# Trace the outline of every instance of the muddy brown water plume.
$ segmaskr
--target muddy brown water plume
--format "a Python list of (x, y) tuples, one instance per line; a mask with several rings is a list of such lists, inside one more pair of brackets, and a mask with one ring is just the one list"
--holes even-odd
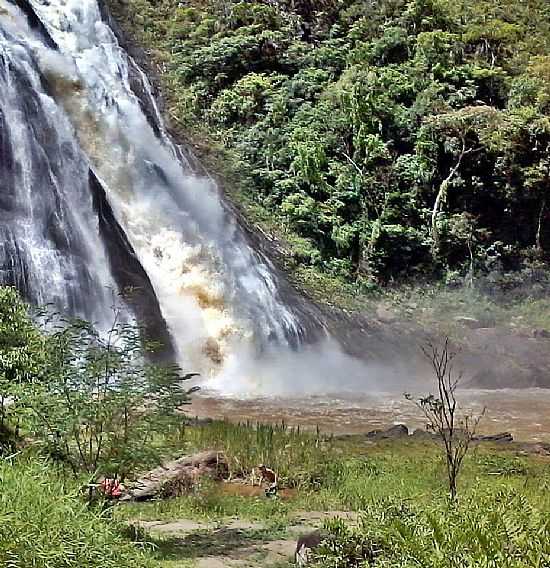
[[(288, 397), (252, 397), (245, 399), (220, 396), (216, 393), (204, 393), (194, 399), (192, 404), (187, 410), (190, 417), (227, 420), (231, 422), (276, 423), (313, 430), (318, 429), (324, 434), (363, 434), (376, 429), (385, 429), (395, 424), (405, 424), (410, 430), (425, 429), (426, 421), (418, 409), (404, 398), (400, 391), (363, 394), (351, 393), (336, 395), (319, 395)], [(550, 442), (550, 389), (512, 389), (496, 390), (469, 389), (457, 392), (462, 411), (477, 414), (485, 408), (485, 414), (479, 425), (479, 433), (484, 434), (495, 434), (508, 431), (512, 433), (515, 440), (528, 442), (533, 441)]]

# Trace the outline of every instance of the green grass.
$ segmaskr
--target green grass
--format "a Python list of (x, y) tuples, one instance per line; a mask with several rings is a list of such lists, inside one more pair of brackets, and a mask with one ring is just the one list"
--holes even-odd
[[(186, 437), (193, 447), (218, 441), (218, 449), (233, 451), (242, 473), (246, 474), (244, 463), (255, 463), (254, 457), (271, 447), (272, 467), (297, 468), (301, 482), (289, 498), (272, 500), (261, 496), (251, 497), (226, 494), (223, 484), (205, 484), (195, 494), (171, 500), (125, 506), (117, 510), (117, 517), (127, 520), (153, 520), (172, 521), (179, 518), (207, 520), (222, 528), (221, 532), (195, 532), (184, 538), (164, 538), (155, 542), (158, 547), (156, 554), (163, 568), (188, 554), (198, 557), (229, 547), (285, 537), (285, 530), (300, 511), (357, 511), (361, 520), (358, 528), (345, 527), (339, 522), (327, 523), (332, 535), (314, 565), (319, 568), (363, 567), (368, 565), (353, 555), (377, 553), (376, 566), (398, 568), (490, 567), (507, 568), (547, 567), (550, 559), (547, 541), (550, 518), (550, 462), (542, 457), (516, 455), (514, 447), (484, 444), (473, 447), (464, 464), (457, 503), (451, 503), (447, 493), (445, 467), (441, 447), (432, 441), (402, 440), (368, 443), (360, 436), (319, 442), (319, 459), (302, 459), (302, 449), (321, 436), (275, 427), (266, 441), (264, 427), (260, 436), (252, 426), (216, 423), (187, 428)], [(234, 518), (262, 523), (266, 529), (238, 535), (223, 529), (225, 523)], [(249, 449), (257, 435), (259, 444), (254, 450)]]
[[(550, 461), (540, 457), (516, 455), (512, 446), (478, 445), (467, 457), (459, 483), (458, 503), (450, 504), (446, 490), (445, 466), (440, 447), (431, 441), (402, 440), (367, 443), (362, 436), (326, 440), (318, 432), (303, 432), (283, 426), (232, 425), (225, 421), (186, 427), (181, 453), (214, 447), (228, 453), (233, 474), (245, 478), (259, 460), (286, 473), (282, 482), (293, 489), (279, 499), (228, 493), (226, 484), (204, 482), (191, 494), (177, 499), (119, 505), (108, 513), (86, 507), (78, 481), (35, 457), (0, 463), (0, 565), (12, 568), (120, 568), (124, 567), (191, 568), (197, 557), (223, 554), (272, 540), (291, 537), (286, 530), (299, 511), (359, 511), (363, 520), (360, 528), (351, 530), (333, 523), (333, 538), (317, 565), (324, 568), (358, 565), (350, 561), (350, 550), (378, 551), (377, 566), (443, 568), (449, 566), (514, 568), (535, 566), (548, 567), (548, 525), (550, 518)], [(181, 519), (208, 521), (213, 530), (194, 530), (179, 536), (121, 530), (129, 522), (156, 520), (171, 522)], [(233, 529), (224, 525), (232, 518), (261, 524), (258, 528)], [(523, 565), (517, 559), (523, 554), (527, 560)]]
[[(437, 500), (443, 502), (447, 499), (445, 465), (440, 447), (431, 441), (403, 440), (367, 444), (361, 436), (342, 439), (325, 439), (316, 433), (302, 432), (284, 427), (235, 425), (222, 421), (186, 428), (188, 450), (212, 448), (224, 451), (229, 456), (232, 474), (247, 479), (252, 468), (262, 461), (282, 474), (281, 484), (295, 489), (290, 497), (274, 500), (260, 496), (252, 497), (229, 494), (219, 485), (206, 484), (194, 494), (172, 500), (133, 505), (120, 509), (118, 514), (126, 518), (156, 519), (186, 518), (222, 520), (234, 516), (252, 520), (269, 518), (274, 524), (283, 523), (297, 510), (344, 510), (361, 511), (371, 503), (386, 499), (427, 503)], [(460, 494), (468, 495), (480, 490), (492, 491), (496, 488), (522, 493), (533, 503), (550, 510), (550, 463), (531, 457), (520, 457), (500, 446), (480, 445), (472, 449), (465, 462), (459, 485)]]
[(209, 448), (224, 452), (228, 460), (231, 477), (245, 478), (251, 475), (253, 469), (260, 464), (265, 464), (269, 467), (276, 468), (281, 484), (287, 487), (297, 487), (310, 484), (310, 472), (329, 459), (332, 452), (332, 443), (330, 438), (322, 437), (319, 432), (311, 432), (289, 427), (285, 424), (234, 424), (227, 421), (216, 421), (207, 425), (191, 427), (186, 430), (185, 437), (189, 448), (196, 449)]
[(122, 536), (118, 524), (108, 519), (106, 513), (88, 508), (80, 492), (79, 486), (73, 479), (57, 472), (50, 464), (36, 460), (30, 461), (24, 460), (12, 464), (5, 461), (0, 461), (0, 565), (9, 568), (103, 568), (145, 568), (154, 566), (148, 555)]
[(414, 566), (429, 568), (466, 567), (532, 568), (548, 566), (550, 561), (550, 518), (547, 511), (532, 503), (526, 496), (511, 489), (497, 488), (490, 490), (483, 488), (462, 497), (456, 503), (436, 501), (429, 503), (404, 502), (390, 499), (368, 505), (363, 513), (361, 527), (351, 530), (340, 523), (330, 525), (331, 537), (318, 553), (314, 566), (325, 568), (336, 568), (340, 566), (366, 566), (365, 558), (375, 559), (377, 567), (408, 568)]

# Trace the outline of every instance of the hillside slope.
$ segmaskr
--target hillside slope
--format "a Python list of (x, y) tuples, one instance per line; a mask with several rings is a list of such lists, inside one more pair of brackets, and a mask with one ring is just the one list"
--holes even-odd
[(381, 2), (328, 0), (268, 0), (251, 2), (112, 0), (110, 7), (160, 66), (171, 118), (180, 129), (216, 148), (226, 176), (236, 179), (238, 199), (293, 245), (287, 265), (299, 273), (309, 269), (341, 279), (362, 290), (399, 281), (424, 280), (469, 281), (475, 276), (544, 266), (550, 246), (550, 216), (548, 204), (550, 124), (550, 6), (543, 0), (385, 0)]

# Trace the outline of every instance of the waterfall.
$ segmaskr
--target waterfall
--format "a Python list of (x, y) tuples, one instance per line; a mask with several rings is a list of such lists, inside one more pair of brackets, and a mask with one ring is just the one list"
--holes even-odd
[(114, 283), (109, 272), (105, 249), (99, 237), (97, 221), (88, 184), (88, 160), (80, 148), (68, 118), (45, 89), (45, 85), (30, 43), (35, 40), (24, 36), (30, 31), (20, 13), (9, 5), (4, 10), (0, 4), (0, 278), (3, 283), (17, 286), (29, 300), (38, 304), (54, 304), (56, 308), (102, 323), (108, 316)]
[[(121, 286), (121, 275), (143, 271), (139, 281), (153, 290), (141, 303), (161, 308), (155, 319), (165, 320), (178, 358), (183, 367), (214, 376), (245, 352), (249, 354), (276, 345), (298, 343), (305, 332), (297, 316), (281, 300), (278, 280), (269, 262), (250, 247), (240, 227), (224, 205), (214, 181), (197, 173), (170, 139), (152, 99), (148, 80), (118, 43), (114, 33), (102, 19), (96, 0), (22, 0), (34, 16), (31, 23), (17, 7), (0, 0), (0, 275), (1, 282), (15, 284), (35, 303), (53, 302), (69, 312), (97, 320), (104, 318), (112, 300), (109, 291)], [(136, 70), (144, 92), (150, 97), (155, 117), (147, 117), (131, 86), (130, 70)]]

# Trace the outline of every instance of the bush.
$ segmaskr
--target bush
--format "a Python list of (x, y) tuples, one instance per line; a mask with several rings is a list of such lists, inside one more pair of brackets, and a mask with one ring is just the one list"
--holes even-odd
[(136, 469), (159, 460), (166, 449), (158, 440), (183, 424), (184, 416), (180, 408), (189, 401), (189, 394), (196, 389), (185, 390), (181, 382), (194, 374), (182, 376), (178, 367), (147, 362), (140, 327), (125, 323), (122, 315), (116, 311), (112, 327), (104, 334), (87, 322), (79, 321), (62, 322), (53, 332), (45, 331), (47, 354), (40, 379), (27, 386), (21, 394), (18, 405), (24, 413), (26, 425), (34, 438), (42, 442), (49, 452), (69, 465), (75, 473), (82, 471), (92, 474), (114, 474), (123, 479)]
[(177, 433), (184, 420), (182, 408), (196, 388), (185, 389), (182, 382), (196, 374), (182, 375), (178, 366), (154, 364), (148, 361), (148, 350), (154, 346), (145, 344), (141, 327), (125, 322), (125, 314), (114, 308), (112, 328), (102, 331), (82, 320), (65, 320), (58, 315), (32, 319), (28, 308), (13, 288), (0, 287), (0, 454), (13, 453), (22, 436), (30, 436), (52, 456), (69, 465), (75, 474), (84, 471), (90, 474), (113, 474), (123, 478), (136, 469), (158, 461), (166, 453), (170, 431)]
[(45, 343), (44, 338), (31, 320), (27, 307), (21, 300), (17, 291), (10, 287), (0, 287), (0, 454), (13, 451), (16, 436), (13, 431), (18, 427), (16, 402), (27, 384), (39, 377), (45, 360)]

